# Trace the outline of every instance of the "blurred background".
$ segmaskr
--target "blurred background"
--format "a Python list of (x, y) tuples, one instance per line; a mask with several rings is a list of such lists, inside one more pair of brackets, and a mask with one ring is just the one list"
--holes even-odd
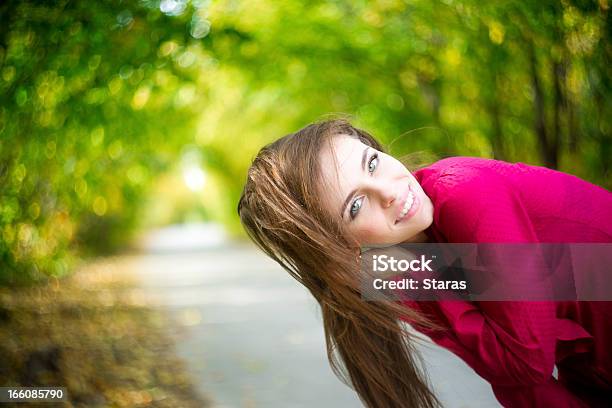
[[(305, 293), (246, 243), (236, 213), (236, 204), (251, 160), (263, 145), (331, 113), (349, 114), (354, 124), (372, 132), (399, 156), (422, 150), (437, 156), (471, 155), (547, 166), (565, 171), (610, 189), (612, 158), (610, 83), (611, 32), (608, 0), (507, 1), (491, 4), (468, 0), (288, 1), (183, 0), (9, 1), (0, 3), (0, 324), (9, 325), (29, 315), (37, 328), (65, 293), (85, 292), (70, 304), (78, 317), (84, 300), (101, 293), (116, 293), (120, 276), (133, 276), (136, 282), (119, 297), (103, 297), (90, 308), (151, 306), (170, 313), (187, 334), (177, 345), (181, 359), (189, 361), (186, 377), (224, 406), (272, 406), (270, 401), (312, 403), (317, 393), (354, 407), (354, 395), (333, 377), (324, 360), (321, 327), (316, 308)], [(44, 346), (14, 342), (0, 345), (16, 356), (0, 364), (0, 380), (13, 384), (44, 383), (41, 377), (15, 373)], [(52, 382), (54, 347), (46, 343), (42, 356), (47, 358)], [(455, 383), (454, 396), (484, 395)], [(279, 373), (279, 366), (292, 373), (309, 364), (302, 378)], [(131, 334), (126, 325), (110, 338), (115, 339)], [(233, 358), (240, 363), (227, 374), (221, 373)], [(138, 397), (143, 404), (158, 400), (150, 393)], [(441, 368), (451, 364), (449, 356), (438, 359)], [(256, 381), (273, 371), (266, 386)], [(69, 280), (80, 270), (87, 278)], [(442, 374), (437, 383), (453, 382)], [(319, 385), (304, 382), (318, 376)], [(284, 355), (276, 367), (270, 360)], [(105, 403), (91, 397), (86, 404)], [(262, 351), (259, 361), (248, 357)], [(487, 391), (475, 378), (474, 387)], [(13, 335), (19, 328), (7, 326)]]

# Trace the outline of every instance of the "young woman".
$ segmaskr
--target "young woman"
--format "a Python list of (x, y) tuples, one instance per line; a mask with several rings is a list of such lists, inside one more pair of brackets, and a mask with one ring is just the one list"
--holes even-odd
[[(263, 148), (253, 162), (237, 209), (249, 237), (310, 291), (321, 306), (329, 360), (336, 374), (348, 373), (348, 380), (367, 407), (431, 407), (440, 405), (421, 371), (412, 335), (403, 328), (402, 319), (429, 336), (433, 341), (458, 355), (491, 384), (498, 400), (507, 407), (555, 406), (559, 407), (605, 406), (612, 398), (612, 302), (479, 302), (457, 301), (423, 302), (365, 302), (359, 292), (360, 247), (375, 244), (391, 245), (406, 242), (612, 242), (612, 193), (569, 175), (545, 168), (478, 158), (448, 158), (413, 173), (384, 151), (374, 137), (342, 120), (331, 120), (308, 126)], [(552, 376), (555, 363), (558, 369), (558, 380)]]

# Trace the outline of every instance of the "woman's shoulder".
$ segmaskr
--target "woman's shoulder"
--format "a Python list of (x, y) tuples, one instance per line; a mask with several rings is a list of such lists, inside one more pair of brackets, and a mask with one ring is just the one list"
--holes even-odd
[(498, 183), (505, 175), (509, 176), (517, 172), (525, 171), (522, 163), (514, 164), (492, 159), (473, 157), (462, 157), (450, 157), (442, 159), (430, 165), (415, 172), (415, 176), (427, 193), (435, 195), (445, 193), (449, 190), (482, 188), (485, 184), (492, 183)]
[(535, 196), (545, 198), (550, 195), (558, 197), (562, 194), (574, 195), (578, 192), (589, 195), (593, 194), (608, 201), (612, 198), (609, 191), (570, 174), (540, 166), (519, 162), (513, 163), (492, 159), (473, 157), (447, 157), (415, 172), (415, 176), (426, 192), (436, 195), (448, 193), (456, 194), (463, 190), (472, 193), (476, 191), (496, 191), (505, 190), (531, 197)]
[(495, 165), (495, 163), (505, 163), (498, 160), (488, 158), (465, 156), (451, 156), (438, 160), (427, 167), (439, 169), (445, 169), (463, 167), (485, 167)]
[[(522, 234), (522, 229), (529, 229), (530, 224), (521, 195), (513, 181), (513, 174), (524, 171), (520, 168), (514, 169), (517, 165), (496, 160), (470, 157), (452, 157), (438, 161), (427, 168), (419, 177), (423, 189), (434, 205), (434, 224), (447, 242), (514, 242), (525, 236), (531, 237), (530, 233)], [(519, 218), (524, 226), (519, 228), (514, 223)], [(502, 236), (497, 232), (503, 232)]]
[[(538, 222), (540, 234), (547, 233), (548, 239), (559, 239), (556, 232), (563, 228), (572, 228), (576, 225), (587, 226), (608, 225), (612, 215), (612, 194), (605, 189), (569, 174), (539, 166), (470, 157), (451, 157), (434, 163), (416, 176), (434, 205), (434, 221), (437, 227), (444, 230), (450, 242), (511, 242), (536, 239), (531, 223)], [(563, 237), (570, 233), (565, 230)], [(546, 225), (548, 229), (544, 230), (542, 225)]]
[(477, 177), (489, 174), (500, 174), (516, 172), (522, 172), (538, 166), (530, 166), (523, 163), (512, 163), (494, 159), (487, 158), (460, 156), (454, 156), (445, 158), (437, 161), (428, 166), (418, 170), (418, 173), (423, 173), (423, 176), (430, 177), (450, 177), (458, 175), (465, 180), (471, 177)]

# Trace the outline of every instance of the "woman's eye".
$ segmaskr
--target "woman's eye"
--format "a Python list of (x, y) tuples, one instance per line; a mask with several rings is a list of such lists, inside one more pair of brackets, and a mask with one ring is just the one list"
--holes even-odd
[(358, 213), (362, 205), (363, 201), (363, 197), (359, 197), (361, 198), (356, 199), (351, 206), (350, 211), (350, 215), (351, 219), (354, 219)]
[(368, 163), (368, 171), (372, 174), (377, 167), (379, 162), (378, 154), (376, 153), (374, 154), (373, 154)]
[[(353, 202), (349, 211), (350, 218), (353, 219), (358, 215), (359, 211), (363, 204), (363, 196), (353, 201)], [(368, 162), (368, 172), (373, 173), (376, 169), (379, 163), (378, 153), (374, 153), (370, 158)]]

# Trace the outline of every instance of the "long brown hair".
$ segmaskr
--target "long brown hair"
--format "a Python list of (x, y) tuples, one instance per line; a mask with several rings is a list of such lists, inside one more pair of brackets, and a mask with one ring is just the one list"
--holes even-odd
[[(322, 148), (336, 135), (349, 135), (380, 151), (382, 147), (370, 134), (354, 127), (346, 120), (334, 119), (309, 125), (262, 148), (249, 169), (246, 183), (238, 205), (238, 211), (244, 228), (256, 244), (310, 291), (321, 307), (329, 362), (336, 375), (352, 385), (365, 405), (372, 408), (401, 407), (435, 407), (441, 405), (428, 385), (421, 367), (420, 356), (414, 346), (414, 338), (401, 322), (399, 318), (428, 327), (434, 327), (425, 317), (412, 310), (391, 301), (367, 302), (361, 298), (357, 278), (360, 267), (358, 246), (345, 232), (340, 222), (324, 211), (319, 194), (322, 178), (318, 157)], [(347, 379), (343, 374), (343, 368), (349, 374)]]

